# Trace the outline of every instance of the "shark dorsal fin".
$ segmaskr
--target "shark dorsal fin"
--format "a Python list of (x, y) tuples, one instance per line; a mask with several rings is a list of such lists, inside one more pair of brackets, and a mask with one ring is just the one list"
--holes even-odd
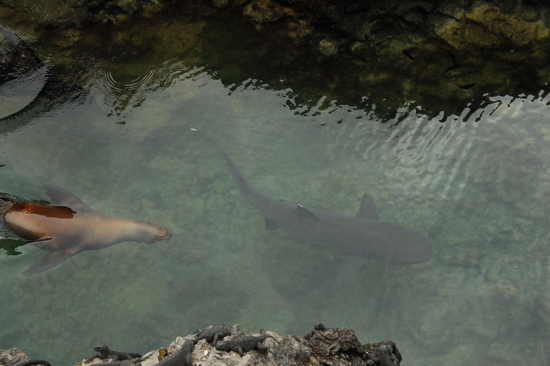
[(366, 194), (364, 194), (362, 199), (361, 202), (359, 211), (356, 215), (356, 217), (368, 220), (377, 221), (379, 221), (379, 219), (375, 204), (371, 197)]
[(310, 211), (301, 205), (299, 204), (297, 204), (297, 209), (294, 213), (296, 216), (302, 219), (315, 220), (322, 220)]
[(90, 211), (92, 209), (84, 203), (77, 197), (71, 193), (62, 188), (47, 184), (43, 186), (46, 190), (52, 201), (52, 204), (59, 206), (65, 206), (70, 208), (78, 212)]

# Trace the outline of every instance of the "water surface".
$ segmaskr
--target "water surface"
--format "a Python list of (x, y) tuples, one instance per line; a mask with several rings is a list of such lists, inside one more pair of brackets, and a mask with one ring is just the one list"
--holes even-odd
[[(391, 120), (382, 120), (367, 110), (321, 99), (302, 106), (291, 88), (270, 89), (252, 73), (246, 82), (227, 85), (211, 70), (184, 59), (133, 60), (143, 75), (139, 78), (123, 78), (118, 69), (92, 62), (83, 83), (86, 93), (82, 100), (39, 114), (0, 135), (1, 190), (27, 199), (48, 200), (41, 184), (54, 184), (69, 190), (95, 209), (114, 215), (143, 219), (171, 229), (173, 239), (155, 244), (122, 243), (100, 251), (84, 252), (42, 275), (24, 277), (20, 274), (46, 253), (31, 246), (20, 246), (21, 255), (0, 255), (0, 348), (20, 347), (32, 358), (48, 359), (54, 365), (68, 365), (94, 354), (92, 346), (103, 342), (113, 349), (144, 353), (210, 324), (238, 323), (245, 332), (257, 332), (261, 327), (282, 334), (304, 335), (319, 321), (330, 327), (352, 327), (362, 343), (390, 339), (396, 342), (407, 365), (547, 365), (550, 351), (548, 347), (550, 261), (548, 221), (550, 138), (548, 95), (492, 96), (483, 108), (472, 111), (465, 107), (462, 116), (442, 114), (433, 120), (405, 107)], [(364, 192), (374, 197), (382, 221), (394, 221), (430, 238), (437, 253), (429, 262), (413, 265), (394, 265), (372, 261), (340, 288), (331, 285), (340, 263), (339, 253), (304, 242), (283, 231), (264, 231), (264, 219), (241, 198), (219, 156), (188, 130), (193, 127), (207, 134), (220, 145), (255, 186), (268, 195), (308, 207), (355, 215)]]

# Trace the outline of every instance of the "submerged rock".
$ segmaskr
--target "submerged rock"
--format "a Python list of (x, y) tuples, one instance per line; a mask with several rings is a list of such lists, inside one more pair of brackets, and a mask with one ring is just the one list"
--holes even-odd
[(27, 2), (22, 2), (14, 0), (0, 0), (0, 8), (4, 8), (3, 13), (10, 16), (14, 16), (14, 14), (10, 14), (8, 10), (13, 10), (20, 19), (27, 18), (33, 21), (36, 27), (41, 29), (48, 28), (70, 28), (74, 27), (81, 28), (85, 26), (100, 23), (111, 22), (116, 23), (131, 16), (152, 11), (174, 0), (82, 0), (78, 1), (70, 0), (42, 0), (37, 2), (33, 2), (32, 6)]
[[(472, 113), (490, 103), (492, 95), (537, 95), (550, 89), (549, 43), (550, 33), (550, 3), (546, 1), (495, 0), (489, 1), (416, 0), (393, 2), (382, 0), (365, 1), (307, 0), (296, 1), (274, 0), (199, 0), (184, 2), (169, 0), (100, 0), (96, 1), (48, 0), (31, 7), (13, 0), (0, 0), (0, 21), (32, 40), (43, 40), (63, 49), (69, 60), (84, 49), (97, 49), (107, 59), (124, 54), (146, 58), (161, 54), (168, 59), (186, 57), (208, 67), (226, 85), (238, 85), (253, 76), (273, 89), (290, 88), (295, 92), (296, 105), (311, 104), (323, 99), (322, 109), (332, 101), (371, 110), (382, 119), (408, 115), (398, 111), (401, 107), (432, 117), (439, 116), (441, 111), (459, 116), (467, 106)], [(196, 24), (184, 24), (188, 15), (201, 20)], [(124, 66), (124, 75), (142, 70)], [(129, 81), (141, 75), (128, 75)], [(260, 37), (262, 42), (251, 42)]]
[(31, 123), (36, 116), (48, 111), (52, 111), (66, 104), (73, 103), (81, 103), (85, 98), (86, 92), (75, 84), (63, 82), (53, 76), (48, 65), (40, 61), (29, 45), (20, 38), (16, 33), (4, 28), (0, 28), (0, 133), (5, 133), (19, 128), (25, 124)]

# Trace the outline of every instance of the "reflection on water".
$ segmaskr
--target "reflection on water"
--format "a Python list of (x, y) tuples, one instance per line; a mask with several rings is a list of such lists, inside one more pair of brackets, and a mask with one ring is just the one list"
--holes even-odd
[(5, 29), (0, 29), (0, 133), (6, 133), (24, 126), (64, 105), (82, 102), (85, 91), (71, 82), (63, 82), (52, 76), (48, 65), (41, 62), (28, 45), (12, 31)]
[[(0, 348), (21, 347), (31, 358), (42, 358), (61, 366), (92, 355), (92, 347), (98, 343), (133, 352), (145, 352), (209, 324), (238, 323), (248, 333), (261, 328), (304, 336), (316, 322), (353, 328), (362, 343), (388, 339), (395, 340), (407, 363), (427, 365), (547, 365), (549, 355), (550, 297), (546, 294), (550, 273), (548, 218), (550, 133), (548, 112), (550, 97), (543, 94), (521, 98), (494, 96), (473, 114), (468, 108), (459, 116), (429, 118), (405, 106), (392, 121), (380, 121), (371, 111), (328, 100), (313, 106), (300, 106), (289, 89), (275, 91), (264, 88), (258, 79), (227, 86), (207, 70), (185, 62), (168, 60), (145, 65), (142, 78), (117, 78), (117, 72), (100, 71), (87, 81), (89, 87), (86, 102), (35, 116), (35, 123), (0, 135), (1, 190), (29, 199), (48, 199), (40, 185), (48, 183), (64, 187), (96, 209), (117, 216), (140, 218), (173, 230), (171, 241), (153, 244), (123, 243), (103, 250), (82, 253), (48, 272), (26, 278), (20, 274), (45, 253), (29, 245), (18, 248), (24, 255), (0, 257)], [(205, 132), (223, 147), (253, 185), (270, 196), (314, 208), (354, 215), (364, 192), (374, 197), (382, 221), (397, 222), (430, 238), (437, 252), (429, 262), (407, 266), (370, 262), (340, 289), (330, 286), (340, 263), (339, 253), (308, 244), (282, 231), (264, 231), (264, 219), (241, 198), (219, 157), (188, 131), (191, 126)]]

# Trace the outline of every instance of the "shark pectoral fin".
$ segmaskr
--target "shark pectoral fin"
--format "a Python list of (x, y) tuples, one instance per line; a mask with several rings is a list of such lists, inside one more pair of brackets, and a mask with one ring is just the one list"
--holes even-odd
[(44, 271), (54, 267), (60, 264), (69, 258), (79, 253), (80, 251), (73, 248), (63, 250), (57, 250), (50, 253), (46, 255), (30, 267), (27, 271), (23, 272), (23, 276), (28, 276), (36, 274)]
[(71, 193), (62, 188), (52, 185), (47, 184), (42, 187), (46, 190), (52, 201), (52, 204), (56, 205), (69, 207), (78, 212), (90, 211), (92, 209), (84, 203), (77, 197)]
[(354, 275), (355, 273), (359, 271), (362, 266), (367, 262), (368, 258), (364, 257), (356, 256), (348, 254), (342, 254), (342, 262), (337, 274), (335, 281), (335, 285), (341, 285)]
[(356, 217), (369, 220), (378, 221), (379, 221), (379, 219), (375, 204), (371, 197), (366, 194), (364, 194), (362, 199), (361, 202), (359, 211), (356, 215)]
[(265, 229), (268, 230), (274, 230), (279, 228), (279, 225), (274, 221), (266, 217), (264, 217), (265, 219)]
[(316, 220), (316, 221), (320, 220), (322, 220), (310, 211), (301, 205), (297, 204), (297, 209), (294, 213), (295, 215), (301, 219)]

